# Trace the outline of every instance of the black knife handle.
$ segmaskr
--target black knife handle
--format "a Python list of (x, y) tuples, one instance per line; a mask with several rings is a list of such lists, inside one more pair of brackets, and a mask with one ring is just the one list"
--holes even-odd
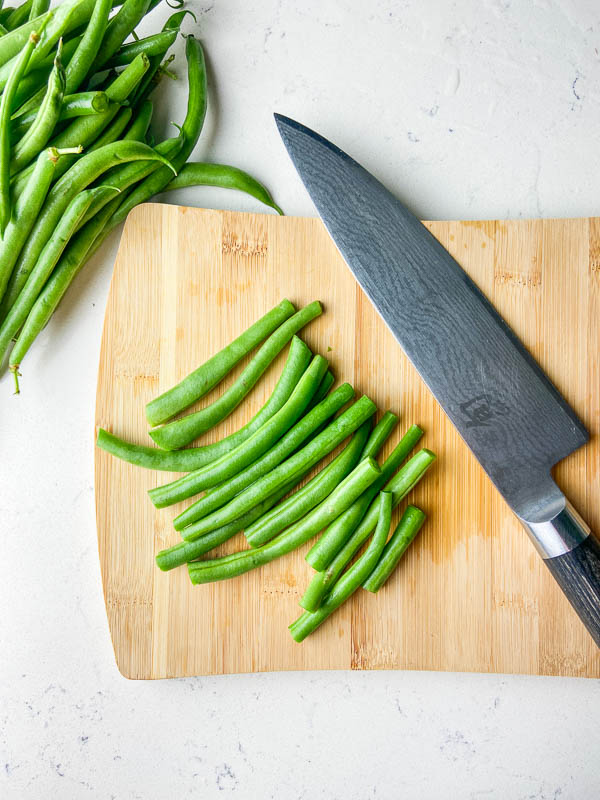
[(523, 523), (553, 576), (589, 632), (596, 644), (600, 649), (600, 545), (586, 524), (567, 501), (564, 507), (552, 520), (541, 523)]

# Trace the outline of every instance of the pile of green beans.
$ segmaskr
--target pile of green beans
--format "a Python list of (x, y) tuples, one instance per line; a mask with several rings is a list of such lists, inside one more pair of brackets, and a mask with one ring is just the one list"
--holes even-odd
[[(422, 510), (409, 505), (388, 542), (392, 512), (425, 474), (436, 457), (426, 448), (407, 458), (424, 433), (416, 424), (410, 427), (380, 466), (376, 460), (399, 422), (397, 415), (387, 410), (373, 427), (376, 406), (366, 394), (354, 401), (354, 388), (346, 383), (334, 388), (335, 379), (324, 356), (314, 355), (297, 333), (323, 312), (320, 303), (312, 302), (298, 312), (290, 301), (285, 299), (182, 380), (145, 405), (150, 435), (159, 448), (131, 443), (99, 428), (97, 446), (134, 466), (188, 473), (148, 492), (156, 508), (163, 508), (203, 493), (174, 518), (173, 525), (183, 540), (157, 553), (156, 564), (164, 572), (186, 564), (193, 585), (234, 578), (294, 551), (324, 530), (305, 558), (316, 572), (299, 603), (305, 612), (290, 627), (291, 636), (300, 643), (361, 586), (375, 594), (388, 579), (426, 519)], [(250, 421), (221, 440), (187, 449), (180, 449), (215, 426), (243, 400), (287, 343), (291, 342), (284, 368), (269, 399)], [(257, 352), (227, 389), (201, 410), (185, 414), (189, 407), (218, 386), (255, 347)], [(249, 548), (214, 557), (201, 558), (242, 533)], [(309, 472), (346, 440), (345, 447), (300, 487)], [(65, 217), (86, 214), (83, 203), (72, 208)], [(354, 555), (370, 539), (363, 555), (350, 567)], [(184, 431), (178, 440), (170, 433)]]
[[(27, 0), (15, 8), (0, 9), (0, 367), (7, 361), (18, 394), (21, 362), (74, 279), (114, 227), (124, 220), (131, 208), (161, 192), (192, 186), (218, 187), (242, 191), (277, 212), (282, 213), (267, 190), (256, 179), (235, 167), (189, 160), (202, 132), (207, 106), (207, 80), (203, 48), (196, 37), (180, 33), (184, 21), (197, 22), (190, 10), (179, 10), (169, 16), (162, 28), (140, 39), (135, 29), (161, 0), (66, 0), (50, 9), (48, 0)], [(196, 375), (148, 408), (148, 420), (157, 427), (153, 434), (161, 446), (176, 451), (186, 437), (195, 437), (228, 415), (244, 397), (237, 388), (204, 415), (169, 425), (169, 420), (213, 388), (244, 354), (233, 342), (229, 352), (208, 368), (213, 384)], [(189, 104), (176, 137), (165, 140), (151, 130), (153, 107), (151, 95), (174, 56), (168, 52), (184, 35)], [(302, 310), (242, 379), (249, 389), (291, 337), (321, 308)], [(260, 321), (247, 346), (250, 350), (295, 313), (287, 300), (264, 321)], [(233, 440), (213, 450), (222, 456), (251, 435), (288, 400), (283, 387), (264, 414)], [(213, 449), (172, 461), (187, 470), (209, 463)], [(182, 1), (170, 4), (181, 9)]]

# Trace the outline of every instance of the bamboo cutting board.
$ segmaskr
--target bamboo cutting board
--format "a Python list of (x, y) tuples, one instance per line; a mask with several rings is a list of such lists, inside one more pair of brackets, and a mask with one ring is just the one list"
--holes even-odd
[[(108, 298), (98, 377), (96, 424), (133, 441), (149, 445), (144, 404), (184, 376), (286, 296), (298, 306), (319, 298), (326, 312), (302, 332), (311, 349), (328, 357), (336, 377), (401, 415), (401, 424), (391, 443), (413, 422), (427, 431), (422, 443), (439, 454), (438, 462), (408, 499), (428, 512), (428, 521), (387, 586), (377, 596), (361, 591), (301, 646), (293, 642), (286, 627), (299, 614), (298, 600), (313, 572), (303, 559), (307, 548), (229, 582), (192, 588), (185, 567), (165, 574), (154, 567), (155, 552), (180, 540), (170, 522), (184, 505), (156, 511), (145, 491), (177, 476), (130, 467), (96, 448), (96, 497), (99, 551), (107, 612), (118, 667), (125, 676), (137, 679), (286, 669), (415, 669), (600, 676), (600, 653), (546, 570), (520, 526), (459, 437), (353, 279), (319, 220), (244, 214), (149, 204), (132, 211), (124, 230)], [(559, 464), (556, 480), (594, 530), (600, 531), (600, 359), (600, 219), (427, 223), (433, 232), (481, 287), (583, 419), (592, 435), (591, 443)], [(243, 404), (214, 433), (219, 437), (239, 428), (266, 400), (281, 370), (284, 352)], [(203, 402), (211, 401), (237, 376), (243, 364)], [(220, 549), (223, 554), (244, 545), (241, 534)]]

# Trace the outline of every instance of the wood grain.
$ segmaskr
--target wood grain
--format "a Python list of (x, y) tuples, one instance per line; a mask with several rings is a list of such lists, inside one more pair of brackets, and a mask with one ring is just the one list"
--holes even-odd
[[(320, 298), (327, 312), (306, 329), (303, 336), (314, 351), (327, 355), (338, 380), (348, 380), (384, 408), (400, 412), (402, 430), (415, 421), (427, 430), (422, 444), (438, 452), (439, 462), (408, 499), (426, 510), (429, 520), (387, 586), (376, 596), (361, 591), (303, 645), (294, 644), (286, 627), (299, 613), (297, 601), (312, 574), (303, 550), (232, 581), (192, 588), (184, 568), (163, 574), (153, 566), (155, 552), (180, 540), (170, 521), (184, 505), (156, 511), (145, 491), (176, 476), (133, 468), (96, 448), (96, 495), (99, 551), (107, 612), (118, 668), (128, 678), (149, 678), (288, 669), (419, 669), (509, 672), (600, 677), (600, 653), (540, 560), (523, 531), (355, 283), (319, 220), (243, 214), (149, 204), (132, 211), (124, 230), (108, 298), (98, 378), (96, 424), (136, 442), (148, 444), (144, 403), (177, 381), (286, 296), (298, 305)], [(600, 531), (600, 367), (600, 220), (581, 219), (426, 223), (498, 308), (582, 418), (593, 436), (590, 444), (559, 464), (555, 479), (594, 530)], [(282, 354), (242, 406), (204, 440), (208, 442), (239, 428), (267, 399), (286, 357)], [(241, 535), (219, 549), (225, 554), (244, 545)], [(218, 394), (238, 375), (243, 363), (214, 391)]]

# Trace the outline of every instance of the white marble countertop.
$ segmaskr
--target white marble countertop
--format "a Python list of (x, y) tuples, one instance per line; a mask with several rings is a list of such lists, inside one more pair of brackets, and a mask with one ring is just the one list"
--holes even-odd
[[(13, 800), (89, 798), (159, 800), (179, 797), (362, 800), (369, 798), (518, 798), (586, 800), (600, 796), (600, 681), (427, 673), (311, 673), (250, 675), (132, 683), (119, 676), (114, 662), (103, 605), (94, 523), (92, 433), (97, 363), (104, 307), (118, 236), (117, 232), (80, 278), (28, 358), (20, 398), (13, 397), (7, 377), (0, 378), (0, 521), (3, 565), (0, 600), (0, 797)], [(211, 108), (197, 157), (236, 163), (264, 180), (288, 214), (315, 214), (280, 142), (270, 115), (277, 109), (312, 125), (357, 157), (425, 218), (461, 218), (594, 215), (600, 213), (600, 7), (595, 0), (465, 0), (341, 1), (225, 0), (213, 3), (193, 2), (210, 65)], [(182, 191), (169, 201), (256, 211), (258, 205), (231, 192)], [(155, 119), (158, 133), (184, 114), (185, 81), (162, 87), (163, 104)], [(153, 13), (153, 29), (169, 12), (165, 6)], [(184, 75), (181, 42), (175, 66)]]

